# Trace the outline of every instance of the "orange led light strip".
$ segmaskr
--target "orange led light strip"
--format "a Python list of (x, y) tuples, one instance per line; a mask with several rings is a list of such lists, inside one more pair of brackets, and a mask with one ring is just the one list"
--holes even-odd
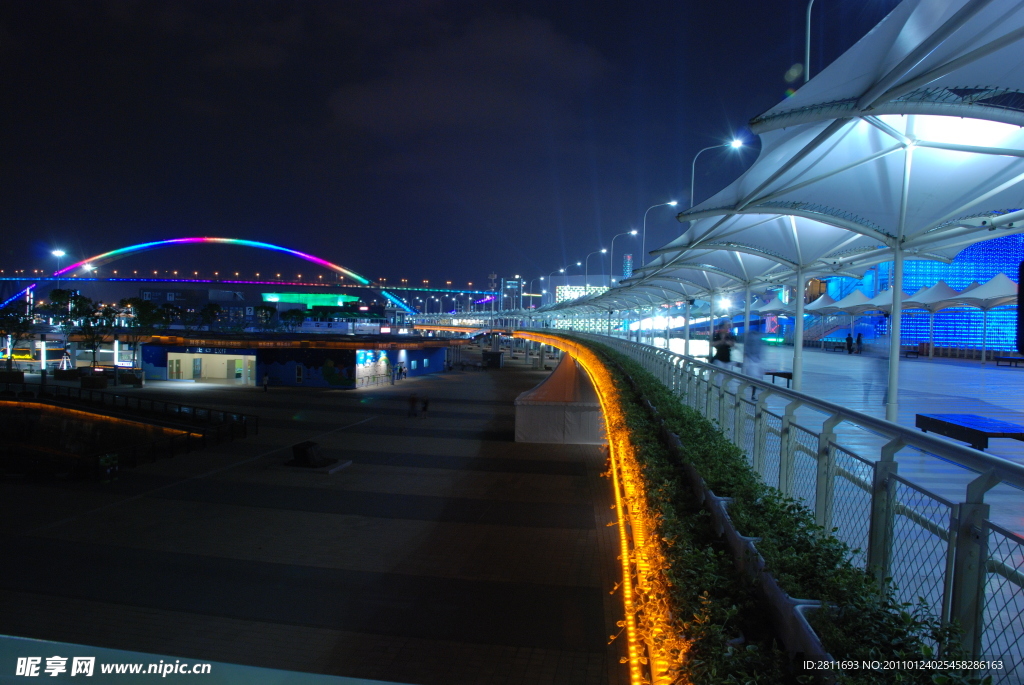
[[(645, 485), (634, 455), (634, 448), (624, 427), (624, 415), (619, 397), (608, 368), (593, 351), (571, 340), (551, 335), (517, 331), (514, 337), (546, 344), (570, 354), (586, 372), (599, 397), (607, 435), (621, 549), (622, 581), (630, 681), (632, 685), (661, 685), (671, 683), (674, 661), (683, 656), (684, 649), (676, 649), (675, 659), (672, 648), (678, 645), (667, 608), (641, 599), (651, 596), (652, 585), (669, 586), (662, 571), (666, 566), (663, 559), (652, 559), (651, 555), (659, 556), (659, 550), (651, 544), (652, 521), (642, 513)], [(645, 630), (641, 630), (638, 619), (642, 611)], [(648, 662), (650, 666), (649, 675), (644, 667)]]

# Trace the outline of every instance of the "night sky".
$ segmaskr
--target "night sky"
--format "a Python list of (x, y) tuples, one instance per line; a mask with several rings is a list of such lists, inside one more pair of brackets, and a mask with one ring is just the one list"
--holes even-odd
[[(744, 135), (752, 148), (705, 152), (698, 163), (696, 196), (699, 202), (736, 177), (756, 156), (756, 142), (744, 128), (747, 121), (785, 97), (787, 70), (803, 60), (805, 1), (527, 2), (452, 1), (282, 2), (147, 2), (7, 2), (0, 5), (0, 151), (1, 269), (53, 267), (56, 246), (78, 259), (137, 242), (198, 235), (256, 239), (310, 252), (374, 278), (484, 283), (486, 274), (541, 276), (608, 244), (613, 234), (639, 227), (645, 208), (672, 199), (689, 203), (690, 163), (698, 149)], [(816, 72), (859, 39), (896, 4), (895, 0), (817, 0), (811, 72)], [(309, 264), (239, 248), (199, 246), (175, 248), (121, 260), (108, 268), (239, 269), (317, 273)], [(654, 250), (680, 232), (671, 207), (649, 213), (647, 247)], [(615, 252), (640, 254), (639, 241), (617, 240)]]

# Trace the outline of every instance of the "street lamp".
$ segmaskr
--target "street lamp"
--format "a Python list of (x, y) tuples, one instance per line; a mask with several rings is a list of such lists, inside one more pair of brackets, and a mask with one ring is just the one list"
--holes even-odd
[(804, 82), (807, 83), (810, 77), (810, 58), (811, 22), (812, 7), (814, 0), (809, 0), (806, 11), (806, 23), (805, 46), (804, 78)]
[(695, 164), (700, 154), (708, 150), (726, 147), (730, 147), (736, 149), (743, 147), (744, 144), (742, 140), (737, 138), (728, 143), (707, 147), (699, 151), (695, 156), (692, 163), (691, 174), (691, 184), (690, 205), (691, 209), (694, 205), (695, 173)]
[[(554, 273), (559, 272), (557, 273), (565, 274), (567, 268), (563, 267), (551, 272), (548, 277), (549, 283), (553, 283), (552, 278)], [(554, 300), (554, 286), (552, 286), (552, 303)], [(566, 276), (566, 287), (568, 284), (568, 276)], [(542, 301), (543, 304), (543, 298)]]
[(602, 255), (608, 251), (603, 248), (587, 255), (585, 262), (585, 294), (589, 294), (589, 257), (595, 254), (601, 253)]
[(60, 276), (61, 258), (65, 256), (66, 253), (62, 250), (58, 249), (57, 250), (53, 250), (51, 254), (57, 258), (57, 289), (60, 289)]
[[(634, 236), (637, 234), (637, 230), (634, 229), (627, 232), (621, 233), (614, 236), (611, 242), (610, 265), (610, 271), (614, 272), (614, 242), (616, 238), (625, 235), (630, 235)], [(611, 277), (611, 283), (615, 283), (615, 279)]]
[(646, 257), (647, 255), (645, 246), (646, 242), (646, 220), (647, 214), (652, 208), (663, 206), (676, 206), (677, 202), (673, 200), (668, 202), (653, 205), (646, 210), (644, 214), (643, 223), (642, 250), (642, 265), (646, 264)]
[[(530, 303), (532, 306), (532, 301), (533, 283), (538, 280), (538, 277), (530, 280), (530, 296), (531, 298)], [(545, 279), (542, 275), (539, 279), (542, 283)], [(543, 304), (543, 296), (542, 298), (542, 306)]]

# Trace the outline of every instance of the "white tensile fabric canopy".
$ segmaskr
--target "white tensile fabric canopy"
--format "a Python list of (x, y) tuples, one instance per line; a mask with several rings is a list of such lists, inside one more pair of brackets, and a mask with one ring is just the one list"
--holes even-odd
[[(893, 290), (890, 288), (879, 293), (868, 301), (866, 305), (868, 308), (863, 311), (879, 311), (891, 313), (894, 305), (893, 300)], [(899, 297), (900, 308), (902, 309), (902, 305), (904, 301), (908, 296), (900, 292)]]
[(821, 296), (805, 307), (805, 312), (813, 314), (823, 314), (831, 312), (836, 301), (825, 292)]
[(598, 397), (587, 375), (569, 355), (564, 355), (552, 373), (540, 384), (518, 396), (515, 401), (515, 441), (520, 442), (575, 444), (605, 444), (604, 424)]
[(755, 311), (759, 314), (788, 314), (792, 315), (795, 311), (793, 304), (783, 303), (777, 294), (771, 301), (753, 308), (752, 311)]
[(1018, 285), (1001, 272), (987, 282), (969, 291), (965, 291), (958, 296), (958, 301), (969, 306), (985, 310), (989, 310), (996, 307), (1017, 303), (1018, 291)]
[(959, 304), (959, 292), (953, 289), (940, 279), (938, 283), (911, 296), (904, 300), (903, 309), (923, 309), (933, 313), (946, 308)]
[[(904, 259), (950, 261), (960, 250), (973, 243), (1024, 231), (1024, 28), (1024, 3), (1008, 0), (903, 0), (869, 33), (793, 95), (751, 121), (751, 130), (762, 139), (758, 160), (732, 184), (677, 217), (688, 225), (679, 237), (653, 252), (655, 259), (607, 293), (578, 303), (602, 311), (657, 305), (668, 289), (674, 297), (745, 290), (764, 284), (795, 284), (801, 293), (808, 277), (861, 276), (869, 266), (892, 261), (893, 289), (901, 292)], [(901, 317), (891, 317), (889, 386), (897, 386)], [(740, 269), (735, 257), (756, 257), (773, 263), (769, 269)], [(802, 344), (794, 345), (793, 388), (801, 388)], [(802, 336), (803, 300), (796, 298), (796, 339)], [(896, 392), (888, 393), (887, 418), (896, 418)]]
[(870, 300), (860, 289), (855, 289), (851, 293), (834, 304), (830, 309), (834, 312), (841, 312), (856, 315), (871, 309)]

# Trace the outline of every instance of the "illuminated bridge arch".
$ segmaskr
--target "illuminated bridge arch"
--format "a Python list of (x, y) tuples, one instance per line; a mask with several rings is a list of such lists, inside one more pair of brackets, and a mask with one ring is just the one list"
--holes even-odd
[(315, 256), (288, 248), (268, 243), (241, 239), (209, 237), (188, 237), (143, 243), (125, 247), (97, 255), (70, 265), (54, 273), (53, 276), (60, 276), (80, 269), (90, 271), (97, 266), (111, 262), (133, 253), (177, 245), (190, 244), (220, 244), (250, 247), (289, 254), (347, 276), (360, 285), (373, 285), (370, 280), (351, 270)]

